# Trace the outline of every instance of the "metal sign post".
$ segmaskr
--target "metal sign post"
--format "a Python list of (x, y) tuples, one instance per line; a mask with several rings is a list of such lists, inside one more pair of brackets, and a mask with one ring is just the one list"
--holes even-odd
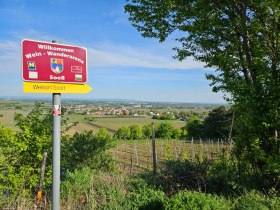
[(81, 47), (58, 44), (55, 40), (51, 43), (29, 40), (22, 40), (21, 44), (22, 48), (22, 77), (24, 82), (23, 87), (24, 92), (39, 93), (52, 93), (52, 107), (53, 105), (52, 114), (53, 118), (52, 145), (52, 210), (60, 210), (60, 179), (61, 135), (61, 93), (88, 93), (92, 88), (86, 84), (87, 80), (87, 49)]
[[(59, 210), (60, 208), (60, 159), (61, 153), (60, 149), (61, 145), (61, 94), (59, 93), (53, 93), (52, 96), (52, 103), (53, 111), (52, 109), (53, 121), (52, 126), (53, 130), (52, 135), (52, 153), (53, 151), (52, 158), (52, 210)], [(53, 43), (57, 43), (57, 41), (52, 41)]]
[(52, 157), (52, 210), (59, 210), (60, 208), (60, 157), (61, 137), (61, 94), (59, 93), (54, 93), (52, 94), (52, 98), (53, 112), (52, 110), (53, 119), (52, 148), (53, 152)]

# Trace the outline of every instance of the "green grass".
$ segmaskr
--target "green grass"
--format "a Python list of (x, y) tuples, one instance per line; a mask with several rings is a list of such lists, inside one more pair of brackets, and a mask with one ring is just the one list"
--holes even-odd
[[(145, 179), (137, 177), (133, 177), (120, 174), (104, 173), (93, 171), (87, 168), (83, 168), (74, 172), (68, 172), (66, 179), (61, 184), (61, 203), (60, 207), (62, 210), (71, 209), (93, 209), (179, 209), (207, 209), (212, 210), (216, 209), (233, 210), (278, 210), (280, 207), (280, 200), (278, 196), (270, 197), (254, 191), (248, 192), (240, 196), (234, 195), (228, 197), (207, 193), (193, 191), (183, 190), (168, 197), (161, 189), (154, 186), (148, 185)], [(20, 197), (13, 200), (11, 199), (2, 204), (3, 209), (34, 209), (34, 201), (28, 198)], [(40, 206), (43, 209), (50, 209), (51, 204), (49, 195), (43, 194), (43, 200)], [(46, 199), (47, 203), (43, 203)]]
[[(65, 117), (69, 118), (70, 123), (71, 122), (75, 122), (76, 121), (80, 123), (76, 126), (72, 127), (69, 132), (71, 134), (82, 129), (82, 131), (85, 130), (91, 130), (95, 132), (100, 128), (105, 128), (112, 134), (114, 134), (120, 127), (125, 126), (137, 125), (142, 126), (147, 124), (151, 124), (153, 121), (156, 125), (164, 121), (151, 119), (150, 117), (117, 117), (105, 116), (103, 117), (91, 115), (83, 115), (79, 113), (75, 113), (73, 114), (66, 114)], [(185, 123), (181, 121), (177, 120), (172, 120), (171, 123), (175, 128), (180, 128), (186, 125), (185, 124)]]
[[(19, 100), (13, 101), (15, 100), (0, 100), (0, 117), (0, 121), (3, 125), (13, 129), (16, 129), (15, 125), (14, 118), (15, 113), (20, 113), (24, 115), (28, 114), (34, 107), (34, 105), (35, 101), (29, 101), (24, 100), (24, 101)], [(50, 102), (44, 102), (45, 106), (45, 110), (49, 110), (51, 107), (51, 106)], [(17, 107), (21, 107), (21, 109), (16, 109)]]

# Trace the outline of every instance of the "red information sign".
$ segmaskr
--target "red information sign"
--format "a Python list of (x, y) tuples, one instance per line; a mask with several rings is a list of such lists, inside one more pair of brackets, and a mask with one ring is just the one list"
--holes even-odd
[(42, 42), (30, 40), (22, 40), (22, 76), (24, 81), (62, 83), (73, 83), (82, 84), (87, 82), (87, 52), (86, 48), (64, 45), (53, 43)]

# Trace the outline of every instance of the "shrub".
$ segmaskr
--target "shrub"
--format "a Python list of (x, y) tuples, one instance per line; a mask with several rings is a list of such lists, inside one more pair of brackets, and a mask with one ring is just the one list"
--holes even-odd
[(131, 136), (130, 129), (131, 128), (124, 126), (122, 127), (120, 127), (114, 135), (115, 138), (118, 139), (127, 140), (125, 139), (130, 139), (130, 134)]
[(149, 210), (156, 209), (158, 210), (165, 209), (165, 204), (166, 200), (164, 192), (152, 188), (147, 185), (144, 180), (140, 179), (133, 179), (130, 181), (131, 191), (127, 197), (128, 201), (129, 201), (132, 208), (132, 209)]
[(155, 133), (156, 138), (171, 139), (172, 137), (174, 128), (172, 124), (168, 122), (161, 122)]
[[(50, 113), (44, 113), (43, 104), (41, 103), (36, 103), (34, 109), (25, 116), (17, 113), (14, 118), (18, 131), (15, 133), (8, 129), (1, 127), (0, 132), (0, 151), (4, 156), (6, 158), (1, 158), (0, 165), (0, 169), (1, 173), (0, 178), (0, 190), (6, 190), (11, 195), (30, 195), (30, 192), (34, 192), (39, 179), (39, 173), (41, 166), (43, 152), (47, 151), (49, 156), (51, 157), (51, 117)], [(44, 185), (50, 184), (51, 180), (51, 158), (48, 158), (47, 162)]]
[(231, 209), (231, 205), (230, 202), (223, 198), (214, 195), (197, 192), (186, 191), (182, 191), (171, 197), (169, 201), (166, 206), (166, 209), (187, 210), (202, 210), (200, 209), (207, 210), (215, 210), (219, 209), (220, 210), (224, 210)]
[(76, 170), (73, 172), (67, 172), (66, 179), (62, 182), (61, 187), (61, 197), (63, 200), (64, 205), (66, 205), (71, 209), (78, 209), (78, 207), (85, 207), (86, 203), (89, 201), (85, 200), (93, 193), (91, 189), (92, 189), (93, 183), (93, 176), (92, 171), (88, 168), (86, 167), (80, 170)]
[(85, 167), (86, 168), (79, 169), (72, 172), (68, 172), (65, 181), (62, 182), (61, 189), (62, 205), (66, 207), (62, 209), (131, 209), (130, 204), (127, 200), (125, 195), (126, 193), (123, 177), (119, 176), (113, 176), (109, 174), (98, 171)]
[(251, 191), (243, 195), (237, 199), (236, 200), (234, 205), (234, 209), (239, 210), (271, 210), (269, 209), (275, 210), (280, 209), (280, 198), (278, 197), (269, 198), (255, 191)]
[(105, 151), (111, 147), (112, 140), (110, 136), (111, 135), (107, 135), (106, 130), (101, 130), (95, 135), (90, 131), (86, 131), (83, 133), (75, 133), (74, 135), (64, 142), (63, 147), (64, 159), (63, 164), (65, 168), (71, 171), (77, 168), (81, 168), (85, 166), (92, 168), (90, 169), (95, 169), (107, 171), (114, 170), (114, 162), (111, 156)]
[(130, 139), (135, 140), (142, 139), (143, 136), (142, 131), (142, 127), (137, 125), (133, 125), (129, 127), (130, 131)]
[(144, 125), (142, 128), (143, 136), (143, 138), (148, 139), (150, 139), (152, 136), (152, 125), (150, 124), (146, 124), (148, 125)]

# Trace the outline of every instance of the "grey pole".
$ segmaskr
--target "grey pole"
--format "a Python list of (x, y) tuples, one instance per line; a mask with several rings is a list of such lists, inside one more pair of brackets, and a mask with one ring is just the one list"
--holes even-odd
[(53, 120), (52, 147), (53, 154), (52, 155), (52, 210), (59, 210), (60, 208), (60, 156), (61, 136), (60, 137), (61, 129), (61, 117), (60, 113), (61, 109), (61, 94), (59, 93), (54, 93), (52, 94), (53, 108), (53, 113), (52, 111), (53, 116)]
[[(52, 210), (60, 210), (60, 157), (61, 137), (61, 94), (59, 93), (53, 93), (52, 96), (52, 102), (53, 112), (52, 110), (53, 119), (52, 146), (52, 197)], [(53, 43), (57, 43), (57, 41), (52, 41)]]

